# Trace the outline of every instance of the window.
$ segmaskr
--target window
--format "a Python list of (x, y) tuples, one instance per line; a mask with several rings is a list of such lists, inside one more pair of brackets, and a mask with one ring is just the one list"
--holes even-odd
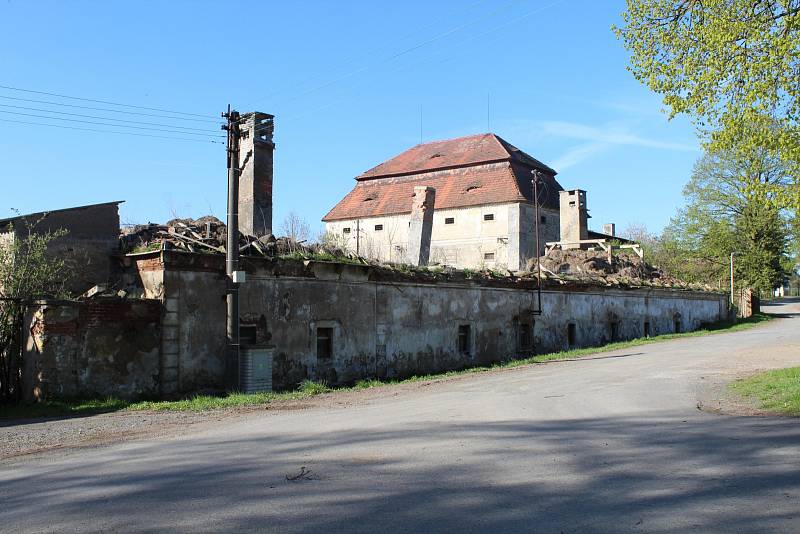
[(619, 322), (613, 320), (610, 324), (610, 333), (611, 341), (617, 341), (619, 338)]
[(445, 224), (454, 224), (454, 218), (452, 217), (449, 217), (445, 218)]
[(483, 258), (484, 256), (484, 260), (494, 260), (495, 258), (495, 254), (493, 253), (484, 253)]
[(257, 325), (240, 325), (240, 345), (255, 345), (257, 342)]
[(682, 330), (682, 324), (680, 315), (676, 315), (674, 318), (674, 332), (679, 334)]
[(542, 224), (546, 224), (547, 221), (546, 216), (542, 215), (541, 217), (540, 215), (540, 223)]
[(576, 345), (576, 327), (575, 323), (568, 323), (567, 335), (568, 347), (572, 347)]
[(332, 356), (333, 329), (329, 327), (319, 327), (317, 330), (317, 359), (330, 359)]
[(524, 323), (520, 324), (519, 339), (519, 349), (525, 351), (531, 349), (533, 344), (533, 337), (532, 335), (533, 327), (531, 324)]
[(465, 354), (469, 354), (470, 350), (470, 332), (471, 328), (470, 325), (459, 325), (458, 330), (458, 349), (459, 353)]
[(650, 323), (649, 321), (645, 321), (643, 327), (643, 333), (644, 337), (650, 337), (651, 335), (651, 328)]
[(494, 219), (494, 215), (492, 214), (484, 214), (484, 218), (483, 216), (484, 221), (493, 221)]
[(382, 224), (378, 224), (374, 226), (375, 231), (381, 231), (383, 230), (383, 226)]
[(342, 229), (343, 234), (349, 234), (351, 231), (352, 230), (348, 227), (346, 227)]

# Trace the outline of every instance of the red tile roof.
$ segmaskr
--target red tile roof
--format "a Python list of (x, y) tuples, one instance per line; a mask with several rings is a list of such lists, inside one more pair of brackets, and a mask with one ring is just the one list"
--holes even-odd
[(356, 186), (322, 220), (329, 221), (410, 213), (414, 186), (430, 186), (436, 188), (435, 209), (443, 209), (513, 202), (532, 202), (531, 170), (535, 168), (543, 171), (543, 185), (540, 197), (543, 206), (558, 210), (558, 191), (563, 190), (554, 177), (556, 172), (493, 134), (483, 134), (418, 145), (358, 176)]
[(511, 161), (530, 165), (555, 175), (555, 171), (510, 144), (495, 134), (487, 133), (421, 144), (415, 146), (359, 175), (356, 180), (361, 181), (384, 177), (405, 175), (440, 169), (455, 168), (490, 162)]

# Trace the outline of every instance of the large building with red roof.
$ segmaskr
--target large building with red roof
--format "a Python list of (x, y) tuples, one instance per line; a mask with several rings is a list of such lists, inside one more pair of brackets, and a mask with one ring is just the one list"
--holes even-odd
[(436, 189), (430, 262), (465, 268), (506, 267), (513, 270), (524, 268), (528, 258), (535, 257), (535, 215), (531, 172), (539, 169), (542, 182), (540, 193), (540, 246), (559, 239), (559, 192), (562, 188), (555, 178), (556, 171), (494, 134), (488, 133), (417, 145), (359, 175), (354, 188), (323, 218), (329, 236), (361, 255), (387, 261), (404, 261), (414, 186), (429, 186)]

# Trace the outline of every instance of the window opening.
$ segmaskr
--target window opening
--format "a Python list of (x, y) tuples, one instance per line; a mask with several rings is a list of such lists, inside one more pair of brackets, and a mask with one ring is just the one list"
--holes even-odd
[(330, 359), (332, 356), (333, 329), (329, 327), (319, 327), (317, 330), (317, 355), (318, 359)]
[(567, 335), (568, 345), (571, 347), (576, 345), (576, 323), (568, 323)]
[(470, 325), (459, 325), (458, 330), (458, 351), (463, 354), (468, 354), (470, 351), (470, 332), (471, 328)]
[(382, 224), (378, 224), (374, 226), (375, 231), (381, 231), (383, 230), (383, 226)]
[(494, 219), (494, 214), (485, 214), (483, 218), (485, 222), (486, 221), (493, 221)]
[(445, 224), (454, 224), (454, 218), (452, 217), (449, 217), (445, 218)]

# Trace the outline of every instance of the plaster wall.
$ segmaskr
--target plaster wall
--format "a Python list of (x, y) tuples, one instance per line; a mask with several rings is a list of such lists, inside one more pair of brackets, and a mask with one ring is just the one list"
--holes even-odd
[[(543, 315), (535, 316), (536, 292), (527, 288), (489, 287), (468, 281), (427, 283), (377, 279), (368, 267), (337, 264), (293, 262), (290, 266), (267, 262), (247, 263), (248, 279), (240, 294), (241, 322), (256, 342), (274, 345), (273, 382), (275, 389), (291, 389), (305, 379), (324, 380), (332, 385), (351, 383), (365, 377), (396, 378), (498, 362), (525, 355), (593, 345), (650, 335), (693, 330), (726, 317), (725, 295), (709, 293), (645, 289), (572, 288), (542, 292)], [(176, 311), (177, 332), (173, 334), (177, 379), (176, 392), (223, 386), (225, 340), (224, 276), (211, 270), (171, 269), (167, 262), (164, 280), (165, 309)], [(318, 355), (319, 328), (333, 333), (330, 358)], [(458, 338), (466, 331), (466, 345)], [(570, 324), (575, 325), (571, 341)]]
[[(527, 260), (534, 256), (535, 235), (533, 226), (534, 206), (522, 203), (508, 203), (453, 209), (434, 209), (430, 262), (462, 268), (506, 268), (517, 270), (524, 268)], [(408, 242), (409, 214), (326, 222), (326, 230), (331, 238), (347, 249), (383, 261), (401, 263), (405, 261)], [(545, 241), (557, 239), (559, 232), (559, 211), (542, 208), (540, 213), (545, 222), (540, 225), (542, 251)], [(356, 237), (357, 231), (360, 235), (358, 244)]]

